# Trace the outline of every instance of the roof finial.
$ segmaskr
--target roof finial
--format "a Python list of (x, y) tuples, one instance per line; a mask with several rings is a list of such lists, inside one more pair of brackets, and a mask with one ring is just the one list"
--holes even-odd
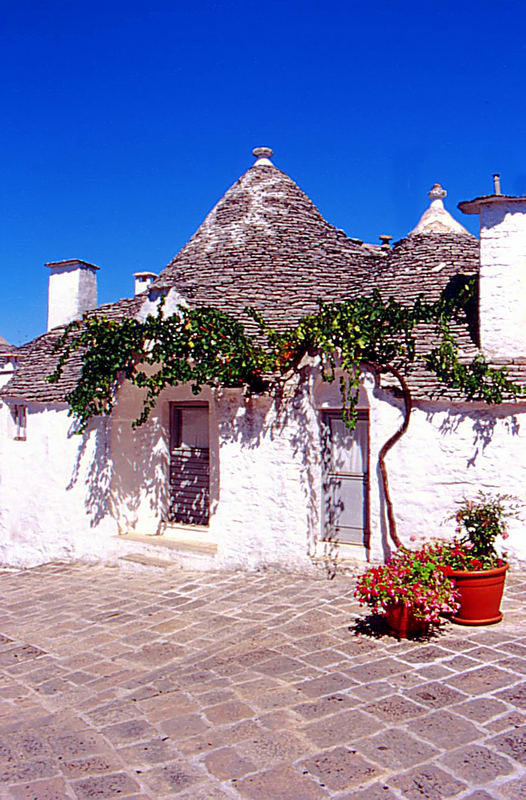
[(448, 195), (446, 191), (439, 183), (435, 183), (432, 187), (428, 194), (431, 201), (429, 208), (425, 211), (416, 227), (411, 232), (411, 234), (444, 233), (453, 233), (465, 235), (469, 235), (468, 231), (454, 219), (444, 207), (443, 199)]
[(428, 194), (429, 198), (433, 201), (437, 199), (443, 200), (447, 195), (447, 191), (439, 183), (435, 183), (432, 188)]
[(261, 166), (259, 165), (274, 166), (270, 160), (273, 154), (273, 151), (270, 147), (261, 146), (253, 149), (252, 153), (257, 159), (253, 166)]

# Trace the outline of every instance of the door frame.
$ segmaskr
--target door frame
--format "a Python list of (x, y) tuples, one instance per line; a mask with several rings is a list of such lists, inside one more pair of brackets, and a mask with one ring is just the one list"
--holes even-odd
[[(326, 418), (333, 418), (342, 419), (344, 409), (340, 408), (319, 408), (319, 419), (321, 458), (321, 490), (320, 494), (321, 508), (320, 520), (321, 526), (321, 541), (333, 541), (326, 537), (325, 522), (325, 499), (326, 495), (325, 482), (327, 467), (327, 458), (331, 455), (330, 450), (327, 446), (329, 428), (326, 423)], [(357, 547), (363, 546), (366, 550), (370, 550), (370, 467), (371, 461), (370, 438), (370, 417), (368, 408), (357, 409), (358, 420), (367, 421), (367, 447), (366, 451), (367, 467), (366, 471), (363, 475), (364, 497), (363, 495), (364, 513), (363, 534), (362, 543), (334, 541), (335, 544)]]
[(194, 527), (208, 528), (209, 524), (211, 509), (211, 464), (210, 431), (210, 403), (205, 401), (180, 400), (182, 401), (169, 401), (169, 476), (168, 480), (169, 486), (169, 504), (171, 508), (175, 493), (171, 478), (173, 451), (181, 448), (181, 442), (183, 433), (182, 422), (182, 410), (186, 408), (203, 408), (207, 410), (209, 448), (199, 448), (200, 449), (208, 449), (208, 498), (207, 523), (196, 523), (176, 522), (177, 525), (190, 525)]

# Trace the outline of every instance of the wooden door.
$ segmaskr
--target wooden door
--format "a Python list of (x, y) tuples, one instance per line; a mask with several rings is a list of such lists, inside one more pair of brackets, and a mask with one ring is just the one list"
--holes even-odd
[(323, 445), (323, 510), (322, 519), (324, 539), (362, 545), (367, 545), (368, 517), (369, 451), (369, 423), (367, 411), (359, 411), (356, 429), (352, 432), (347, 428), (340, 412), (323, 412), (322, 419)]
[(197, 525), (207, 525), (209, 521), (210, 491), (209, 424), (209, 414), (208, 405), (203, 403), (170, 403), (170, 501), (169, 522)]

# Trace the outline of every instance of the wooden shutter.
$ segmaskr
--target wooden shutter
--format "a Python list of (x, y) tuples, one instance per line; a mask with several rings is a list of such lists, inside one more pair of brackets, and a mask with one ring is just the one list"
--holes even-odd
[(207, 525), (209, 521), (210, 492), (209, 423), (209, 411), (207, 403), (170, 403), (170, 501), (169, 522), (197, 525)]

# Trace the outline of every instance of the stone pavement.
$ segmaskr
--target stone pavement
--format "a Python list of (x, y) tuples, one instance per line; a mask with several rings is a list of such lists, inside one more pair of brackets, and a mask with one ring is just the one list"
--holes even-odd
[(201, 574), (173, 570), (143, 570), (88, 566), (51, 565), (27, 571), (0, 574), (0, 797), (21, 800), (191, 798), (195, 800), (320, 800), (324, 798), (363, 800), (409, 800), (455, 798), (461, 800), (526, 799), (526, 580), (519, 572), (508, 576), (504, 623), (488, 628), (468, 629), (452, 625), (427, 641), (398, 642), (379, 628), (352, 598), (352, 578), (314, 579), (274, 572)]

